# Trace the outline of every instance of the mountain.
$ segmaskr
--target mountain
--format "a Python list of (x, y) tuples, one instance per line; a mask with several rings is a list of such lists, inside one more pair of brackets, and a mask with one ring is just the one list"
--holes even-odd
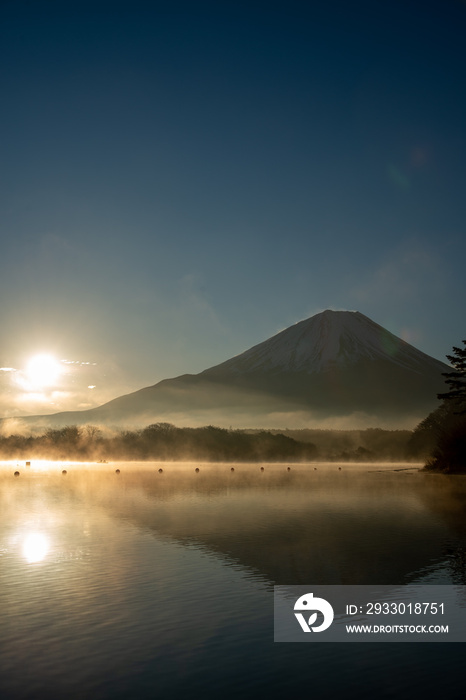
[(437, 405), (436, 394), (444, 389), (444, 380), (441, 374), (449, 369), (447, 365), (421, 352), (359, 312), (327, 310), (292, 326), (237, 356), (195, 375), (185, 374), (115, 399), (95, 409), (28, 418), (28, 422), (41, 420), (47, 425), (92, 423), (97, 424), (144, 425), (155, 422), (170, 422), (182, 425), (232, 425), (246, 427), (301, 427), (320, 424), (335, 427), (412, 427)]

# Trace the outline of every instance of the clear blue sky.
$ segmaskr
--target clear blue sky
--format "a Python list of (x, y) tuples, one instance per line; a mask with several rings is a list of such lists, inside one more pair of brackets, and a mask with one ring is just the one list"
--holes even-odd
[[(0, 5), (1, 152), (0, 365), (16, 371), (1, 372), (3, 415), (90, 406), (173, 375), (198, 372), (243, 351), (293, 323), (326, 308), (358, 310), (440, 360), (466, 336), (466, 2), (409, 0), (240, 2), (41, 1), (3, 0)], [(29, 358), (41, 351), (74, 363), (60, 385), (36, 393), (18, 382)]]

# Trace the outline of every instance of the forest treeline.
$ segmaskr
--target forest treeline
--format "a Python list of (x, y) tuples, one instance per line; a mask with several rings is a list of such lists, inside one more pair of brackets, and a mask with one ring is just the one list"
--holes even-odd
[(312, 442), (316, 447), (321, 460), (330, 461), (422, 461), (428, 453), (423, 442), (412, 444), (413, 430), (389, 430), (378, 428), (369, 428), (357, 430), (313, 429), (289, 429), (281, 431), (283, 434), (300, 442)]
[(148, 460), (190, 460), (194, 459), (212, 461), (278, 461), (285, 460), (302, 461), (315, 459), (317, 450), (312, 443), (301, 443), (289, 437), (264, 431), (253, 434), (210, 426), (199, 428), (179, 428), (167, 423), (156, 423), (139, 430), (123, 430), (110, 433), (95, 426), (67, 426), (56, 429), (48, 429), (41, 435), (12, 435), (0, 438), (0, 459), (26, 459), (30, 457), (63, 460), (96, 461), (107, 459), (131, 461)]
[(41, 435), (24, 435), (16, 434), (0, 437), (0, 459), (24, 459), (35, 458), (84, 461), (115, 460), (135, 461), (144, 460), (266, 461), (402, 461), (408, 459), (414, 460), (422, 458), (421, 450), (410, 447), (412, 432), (407, 430), (395, 431), (372, 429), (361, 431), (343, 431), (323, 430), (299, 431), (232, 430), (211, 426), (196, 428), (180, 428), (168, 423), (156, 423), (138, 430), (109, 431), (92, 425), (82, 426), (73, 425), (55, 429), (48, 429)]

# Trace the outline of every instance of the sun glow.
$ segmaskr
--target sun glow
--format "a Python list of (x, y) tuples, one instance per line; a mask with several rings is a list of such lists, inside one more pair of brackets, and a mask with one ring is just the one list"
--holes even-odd
[(27, 365), (25, 374), (28, 381), (33, 387), (49, 387), (55, 385), (62, 371), (61, 365), (53, 356), (45, 354), (41, 354), (30, 359)]
[(49, 540), (43, 533), (34, 532), (27, 535), (23, 541), (22, 552), (24, 557), (28, 563), (35, 563), (44, 560), (49, 550)]

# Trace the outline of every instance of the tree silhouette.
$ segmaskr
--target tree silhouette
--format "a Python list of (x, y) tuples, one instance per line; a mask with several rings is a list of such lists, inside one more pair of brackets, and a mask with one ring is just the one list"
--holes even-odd
[[(427, 428), (433, 428), (432, 433), (436, 435), (435, 446), (425, 468), (446, 473), (466, 473), (466, 348), (453, 347), (453, 354), (446, 357), (454, 368), (451, 372), (442, 373), (450, 390), (437, 395), (444, 403), (424, 421)], [(464, 339), (462, 344), (466, 345), (466, 341)], [(417, 427), (422, 429), (422, 423)]]
[[(446, 356), (454, 368), (454, 370), (443, 374), (446, 383), (450, 389), (448, 392), (437, 394), (438, 398), (442, 400), (453, 401), (458, 404), (455, 413), (460, 414), (466, 413), (466, 348), (453, 347), (453, 355)], [(466, 339), (461, 342), (466, 346)]]

